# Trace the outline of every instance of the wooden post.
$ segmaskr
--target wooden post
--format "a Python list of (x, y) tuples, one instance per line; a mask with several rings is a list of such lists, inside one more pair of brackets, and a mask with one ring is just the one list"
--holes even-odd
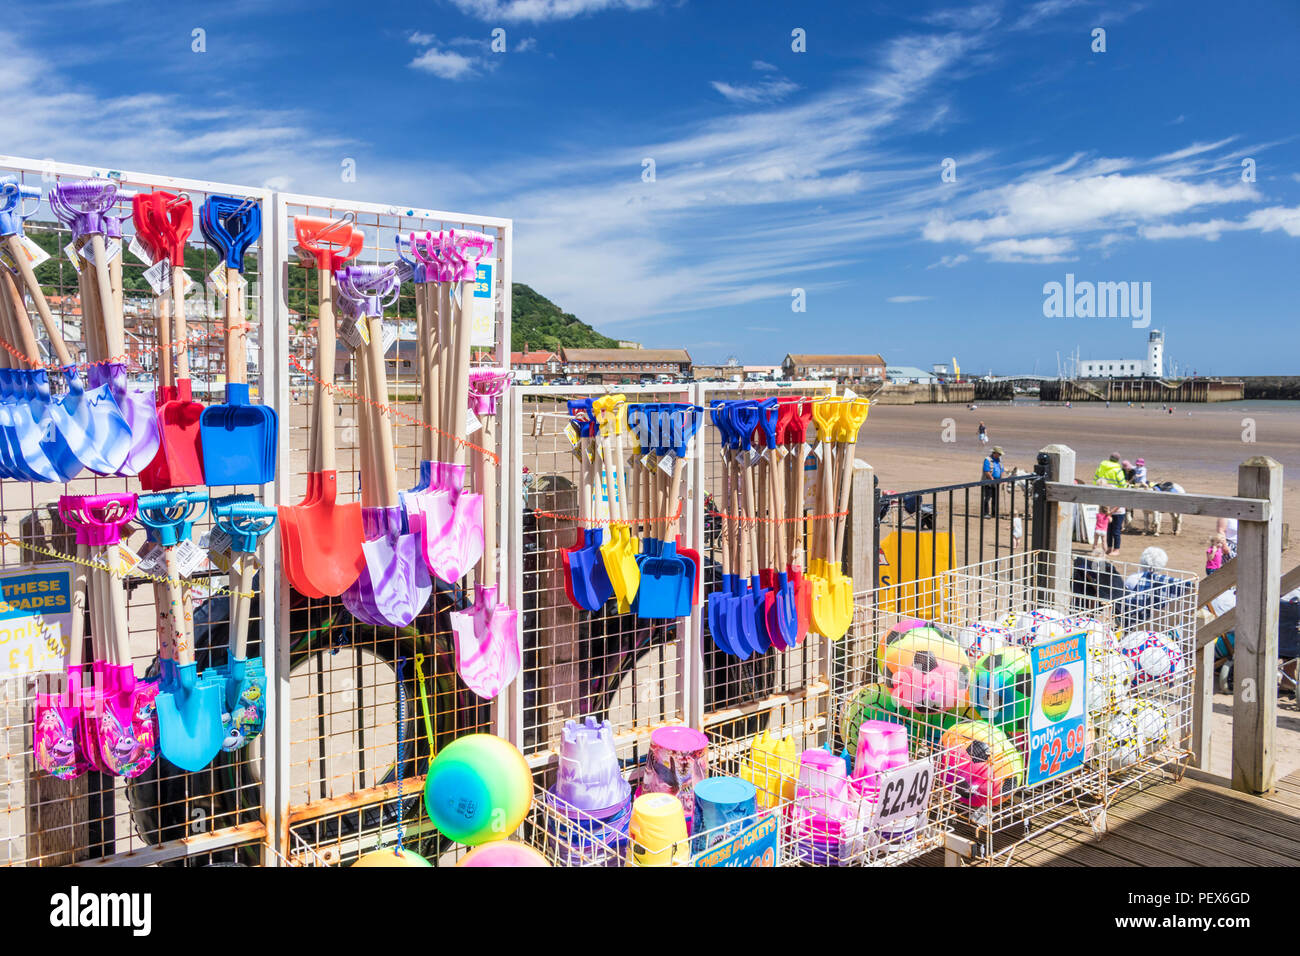
[(1212, 759), (1211, 744), (1212, 742), (1215, 644), (1212, 640), (1194, 653), (1195, 669), (1193, 685), (1193, 715), (1192, 738), (1190, 745), (1193, 755), (1192, 762), (1195, 767), (1209, 771)]
[[(1075, 505), (1047, 500), (1041, 491), (1035, 495), (1034, 532), (1035, 547), (1052, 553), (1051, 566), (1043, 572), (1045, 579), (1038, 582), (1040, 592), (1050, 590), (1056, 597), (1056, 603), (1063, 608), (1070, 607), (1072, 567), (1072, 545)], [(1066, 445), (1051, 444), (1040, 450), (1040, 459), (1046, 467), (1045, 480), (1071, 484), (1075, 481), (1075, 452)]]
[(1275, 459), (1259, 455), (1244, 462), (1239, 469), (1238, 496), (1246, 498), (1265, 498), (1271, 503), (1263, 520), (1239, 522), (1237, 559), (1239, 567), (1236, 637), (1234, 651), (1234, 683), (1232, 773), (1232, 789), (1260, 795), (1274, 789), (1274, 745), (1277, 703), (1276, 678), (1281, 566), (1282, 466)]

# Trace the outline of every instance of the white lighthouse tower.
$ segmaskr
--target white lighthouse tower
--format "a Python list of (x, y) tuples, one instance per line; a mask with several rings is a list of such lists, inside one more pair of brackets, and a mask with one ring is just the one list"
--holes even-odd
[(1148, 337), (1148, 355), (1146, 365), (1146, 374), (1155, 378), (1163, 378), (1163, 333), (1159, 330), (1152, 330)]

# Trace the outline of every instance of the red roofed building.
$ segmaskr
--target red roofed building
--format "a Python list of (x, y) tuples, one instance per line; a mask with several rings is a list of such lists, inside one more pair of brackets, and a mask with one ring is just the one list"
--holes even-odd
[(561, 376), (562, 366), (560, 358), (556, 353), (544, 350), (533, 350), (522, 352), (512, 352), (510, 358), (510, 367), (516, 371), (522, 378), (527, 379), (537, 377), (548, 379)]

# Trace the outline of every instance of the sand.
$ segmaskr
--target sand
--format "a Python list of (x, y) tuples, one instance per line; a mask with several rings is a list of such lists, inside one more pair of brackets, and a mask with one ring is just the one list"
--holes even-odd
[[(1176, 407), (1173, 416), (1152, 407), (1081, 404), (1072, 407), (1028, 405), (979, 406), (974, 412), (961, 405), (875, 406), (861, 433), (857, 455), (874, 467), (884, 490), (906, 491), (979, 479), (983, 456), (995, 443), (1003, 447), (1005, 464), (1032, 470), (1038, 450), (1052, 443), (1067, 445), (1077, 453), (1076, 475), (1090, 482), (1097, 464), (1113, 451), (1128, 459), (1145, 457), (1151, 481), (1174, 480), (1190, 493), (1236, 494), (1239, 463), (1257, 455), (1269, 455), (1283, 464), (1284, 549), (1300, 517), (1300, 403), (1247, 402)], [(1170, 567), (1203, 573), (1205, 549), (1217, 519), (1186, 515), (1180, 536), (1170, 534), (1167, 514), (1163, 535), (1125, 534), (1118, 559), (1136, 563), (1144, 548), (1155, 544), (1167, 551)], [(1279, 702), (1276, 757), (1278, 779), (1300, 767), (1300, 711), (1289, 695)], [(1216, 695), (1210, 772), (1223, 776), (1231, 775), (1231, 695)], [(1300, 563), (1300, 556), (1292, 548), (1283, 552), (1283, 571)], [(983, 419), (991, 439), (987, 447), (979, 444), (976, 426)], [(944, 442), (945, 432), (951, 436), (954, 425), (956, 441)], [(1255, 441), (1246, 442), (1252, 421)]]

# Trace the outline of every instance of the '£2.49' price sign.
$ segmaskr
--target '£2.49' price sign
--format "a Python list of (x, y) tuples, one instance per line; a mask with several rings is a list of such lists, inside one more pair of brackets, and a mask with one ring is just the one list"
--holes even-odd
[(871, 822), (873, 827), (925, 813), (928, 807), (933, 784), (934, 770), (932, 761), (927, 759), (914, 762), (894, 770), (883, 772), (878, 777), (880, 798)]

